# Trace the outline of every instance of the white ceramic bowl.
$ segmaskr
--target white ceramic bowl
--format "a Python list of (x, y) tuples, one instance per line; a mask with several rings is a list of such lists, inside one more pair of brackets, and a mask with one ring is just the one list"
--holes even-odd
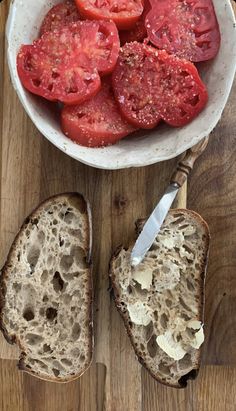
[(175, 157), (199, 141), (213, 130), (220, 118), (228, 98), (233, 81), (236, 64), (236, 32), (234, 14), (229, 0), (213, 0), (219, 23), (222, 38), (221, 47), (218, 55), (213, 61), (201, 64), (201, 77), (207, 86), (209, 94), (209, 101), (207, 106), (197, 118), (187, 126), (178, 129), (163, 125), (152, 131), (144, 131), (136, 137), (126, 138), (115, 145), (105, 148), (88, 148), (77, 145), (64, 136), (60, 129), (59, 122), (54, 113), (50, 104), (43, 100), (27, 92), (22, 86), (17, 74), (16, 63), (16, 56), (21, 44), (29, 44), (37, 37), (40, 24), (48, 9), (62, 0), (36, 0), (12, 0), (10, 8), (6, 31), (8, 44), (8, 61), (13, 84), (26, 111), (40, 132), (51, 142), (61, 150), (70, 156), (86, 164), (103, 169), (116, 169), (148, 165)]

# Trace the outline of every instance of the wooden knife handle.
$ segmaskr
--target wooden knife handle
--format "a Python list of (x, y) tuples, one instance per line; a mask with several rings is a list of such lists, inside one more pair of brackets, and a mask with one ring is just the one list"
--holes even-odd
[(209, 136), (207, 136), (198, 143), (191, 148), (187, 150), (182, 160), (178, 163), (176, 171), (173, 174), (171, 178), (171, 184), (176, 184), (180, 187), (183, 185), (187, 178), (190, 172), (191, 171), (196, 160), (203, 152), (208, 144)]

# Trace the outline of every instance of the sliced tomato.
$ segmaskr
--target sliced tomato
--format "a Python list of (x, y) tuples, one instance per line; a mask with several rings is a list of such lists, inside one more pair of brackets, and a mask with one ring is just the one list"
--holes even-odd
[(100, 80), (99, 71), (102, 74), (112, 71), (118, 57), (119, 45), (118, 33), (114, 22), (82, 21), (78, 21), (58, 30), (51, 32), (47, 32), (39, 39), (29, 46), (22, 46), (17, 57), (17, 65), (18, 73), (22, 83), (28, 90), (49, 100), (56, 101), (60, 101), (67, 104), (74, 104), (83, 102), (97, 93), (100, 87)]
[(68, 0), (66, 1), (58, 4), (51, 8), (45, 16), (40, 29), (40, 36), (41, 36), (46, 32), (52, 31), (60, 29), (69, 24), (78, 21), (80, 18), (79, 12), (73, 0)]
[(96, 66), (101, 75), (108, 74), (112, 72), (115, 66), (118, 56), (120, 47), (120, 43), (117, 29), (115, 25), (112, 21), (94, 21), (92, 25), (90, 20), (88, 20), (83, 22), (84, 29), (82, 33), (81, 31), (79, 42), (80, 41), (84, 52), (90, 57), (92, 61)]
[(145, 0), (144, 5), (144, 9), (142, 14), (139, 20), (135, 23), (134, 27), (130, 30), (123, 30), (119, 31), (119, 34), (121, 45), (124, 45), (125, 43), (132, 42), (136, 41), (141, 42), (147, 37), (147, 31), (145, 25), (145, 20), (146, 16), (151, 9), (151, 4), (150, 6), (149, 0)]
[(220, 45), (220, 33), (218, 24), (213, 5), (212, 0), (150, 0), (151, 4), (151, 10), (148, 14), (145, 21), (148, 36), (151, 42), (158, 48), (163, 49), (180, 57), (185, 58), (193, 62), (205, 61), (214, 58), (218, 52)]
[(61, 118), (61, 127), (64, 134), (74, 141), (81, 145), (91, 147), (100, 147), (113, 144), (122, 138), (135, 131), (135, 128), (130, 125), (127, 121), (122, 118), (114, 98), (110, 81), (104, 80), (101, 89), (96, 96), (80, 105), (70, 106), (65, 106), (62, 111)]
[(139, 19), (143, 11), (143, 5), (142, 0), (75, 0), (81, 15), (88, 19), (105, 20), (113, 20), (119, 29), (131, 29)]
[(156, 126), (161, 119), (173, 126), (183, 126), (192, 120), (204, 107), (207, 101), (208, 97), (207, 91), (198, 74), (197, 70), (193, 64), (169, 54), (163, 50), (158, 50), (150, 46), (135, 42), (133, 43), (128, 43), (121, 48), (117, 64), (112, 76), (114, 94), (123, 115), (129, 122), (137, 127), (144, 128), (152, 128)]

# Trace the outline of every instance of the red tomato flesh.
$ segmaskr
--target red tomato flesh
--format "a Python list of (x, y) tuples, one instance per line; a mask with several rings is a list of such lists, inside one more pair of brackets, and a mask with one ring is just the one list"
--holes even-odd
[(130, 30), (123, 30), (119, 31), (120, 42), (122, 46), (126, 43), (135, 41), (142, 42), (147, 36), (147, 31), (145, 25), (145, 19), (148, 13), (151, 9), (151, 4), (150, 6), (149, 0), (145, 0), (144, 5), (144, 9), (142, 14), (139, 20), (135, 23), (134, 27)]
[(40, 29), (40, 36), (41, 36), (46, 32), (52, 31), (60, 29), (69, 24), (78, 21), (80, 18), (79, 12), (76, 6), (74, 1), (70, 0), (58, 4), (51, 8), (45, 16)]
[(213, 5), (212, 0), (150, 0), (151, 4), (151, 10), (148, 14), (145, 21), (148, 37), (153, 44), (160, 49), (163, 49), (180, 57), (185, 58), (193, 62), (198, 62), (208, 60), (214, 58), (218, 52), (220, 45), (220, 33), (218, 24)]
[(135, 131), (135, 128), (132, 126), (122, 118), (116, 102), (115, 102), (110, 81), (104, 81), (101, 89), (96, 96), (80, 105), (70, 106), (65, 106), (62, 111), (61, 118), (61, 125), (63, 133), (71, 139), (81, 145), (91, 147), (101, 147), (113, 144), (122, 138)]
[(132, 42), (136, 41), (141, 42), (147, 37), (147, 31), (143, 20), (142, 19), (138, 21), (135, 24), (134, 28), (130, 30), (123, 30), (119, 32), (120, 41), (121, 45), (124, 45), (126, 43)]
[(94, 19), (98, 20), (102, 19), (107, 20), (112, 20), (116, 24), (119, 29), (131, 29), (135, 24), (137, 22), (143, 11), (143, 5), (142, 0), (75, 0), (78, 8), (82, 16), (89, 19)]
[(170, 55), (163, 50), (158, 50), (150, 46), (135, 42), (133, 43), (128, 43), (121, 48), (117, 64), (112, 76), (114, 94), (123, 115), (129, 122), (137, 127), (149, 129), (155, 127), (161, 119), (173, 126), (182, 126), (190, 122), (205, 106), (208, 98), (207, 90), (200, 78), (194, 65), (186, 60), (180, 59), (173, 55)]
[(117, 29), (113, 22), (85, 21), (78, 21), (58, 30), (51, 32), (46, 32), (41, 38), (37, 40), (31, 45), (22, 46), (17, 57), (17, 65), (18, 73), (22, 83), (28, 90), (49, 100), (62, 102), (66, 104), (74, 104), (82, 102), (96, 94), (100, 87), (100, 79), (99, 72), (103, 74), (111, 72), (115, 65), (118, 56), (119, 48), (119, 41)]

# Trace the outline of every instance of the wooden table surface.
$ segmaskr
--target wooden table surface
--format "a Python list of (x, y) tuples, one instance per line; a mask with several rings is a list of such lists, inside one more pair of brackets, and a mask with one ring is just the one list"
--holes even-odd
[(133, 236), (133, 224), (136, 218), (148, 215), (160, 196), (176, 163), (176, 159), (163, 163), (144, 168), (119, 171), (102, 171), (87, 167), (64, 155), (39, 134), (24, 112), (11, 85), (5, 60), (4, 27), (10, 1), (3, 0), (0, 4), (0, 151), (1, 158), (0, 179), (0, 263), (4, 262), (8, 249), (23, 219), (38, 202), (55, 193), (76, 190), (86, 195), (92, 206), (94, 225), (94, 239), (95, 337), (101, 332), (103, 339), (97, 338), (95, 359), (89, 371), (77, 381), (64, 385), (43, 382), (18, 371), (15, 360), (0, 359), (0, 411), (192, 411), (236, 411), (236, 405), (236, 123), (236, 82), (221, 120), (211, 137), (207, 150), (199, 160), (188, 183), (188, 208), (198, 211), (209, 224), (212, 238), (208, 273), (206, 284), (206, 339), (203, 355), (203, 364), (198, 379), (190, 384), (185, 390), (176, 390), (162, 386), (153, 380), (145, 370), (136, 361), (121, 321), (109, 297), (107, 271), (110, 253), (120, 243), (128, 243)]

